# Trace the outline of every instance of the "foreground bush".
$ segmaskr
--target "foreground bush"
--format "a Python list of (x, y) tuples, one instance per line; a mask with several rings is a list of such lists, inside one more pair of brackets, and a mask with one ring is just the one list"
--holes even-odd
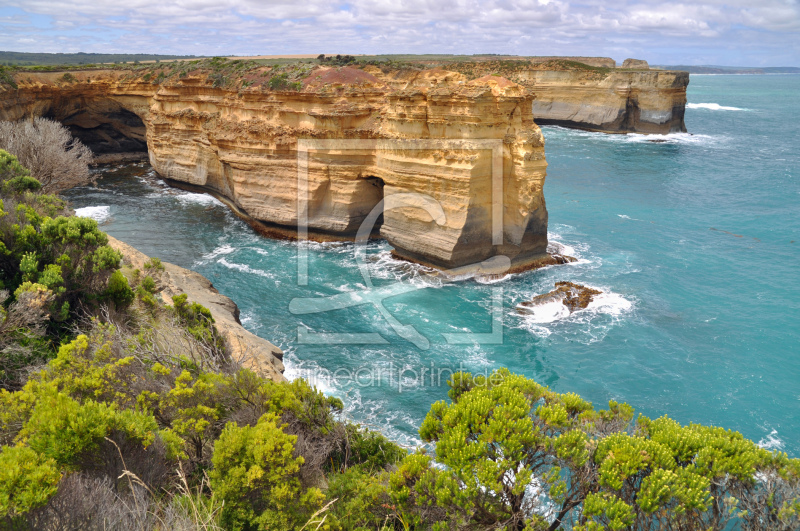
[(0, 150), (0, 296), (3, 307), (0, 311), (0, 386), (9, 389), (19, 388), (27, 368), (46, 361), (54, 352), (77, 318), (87, 311), (95, 311), (101, 303), (114, 302), (123, 304), (131, 301), (130, 287), (118, 271), (120, 255), (107, 245), (107, 236), (99, 230), (94, 220), (71, 216), (65, 202), (55, 196), (41, 193), (41, 185), (10, 153)]
[(0, 529), (171, 530), (175, 529), (300, 530), (638, 530), (792, 530), (800, 528), (800, 461), (763, 449), (728, 429), (695, 425), (683, 426), (668, 418), (635, 417), (631, 407), (613, 401), (602, 411), (573, 393), (560, 394), (504, 369), (486, 377), (457, 372), (449, 382), (449, 400), (433, 404), (419, 431), (433, 452), (408, 453), (381, 435), (341, 420), (342, 401), (324, 395), (304, 381), (272, 382), (236, 364), (208, 309), (179, 294), (168, 307), (158, 295), (163, 267), (155, 258), (146, 264), (146, 273), (120, 267), (120, 259), (94, 221), (70, 216), (63, 201), (41, 193), (41, 187), (14, 158), (0, 150), (0, 299)]
[[(787, 530), (800, 528), (800, 461), (764, 449), (733, 431), (697, 425), (683, 426), (666, 417), (654, 420), (641, 416), (634, 422), (632, 408), (610, 401), (608, 410), (597, 410), (575, 394), (557, 394), (531, 380), (502, 370), (486, 378), (458, 372), (451, 381), (450, 403), (436, 402), (419, 430), (424, 440), (435, 443), (437, 459), (445, 468), (434, 467), (431, 458), (421, 453), (408, 456), (391, 479), (392, 493), (416, 523), (424, 529), (434, 518), (439, 529), (479, 528), (504, 529), (723, 530), (732, 525), (742, 529)], [(442, 513), (431, 512), (431, 507), (438, 507)]]
[(0, 148), (14, 155), (24, 167), (30, 170), (31, 176), (39, 182), (46, 193), (55, 193), (91, 182), (91, 177), (88, 167), (93, 158), (91, 150), (73, 137), (65, 126), (53, 120), (38, 117), (31, 120), (21, 120), (16, 122), (0, 121)]

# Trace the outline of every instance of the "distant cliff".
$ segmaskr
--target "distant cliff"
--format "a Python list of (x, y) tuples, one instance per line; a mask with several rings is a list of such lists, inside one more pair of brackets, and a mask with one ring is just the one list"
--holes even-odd
[(564, 58), (538, 62), (516, 61), (499, 61), (455, 64), (447, 66), (468, 75), (479, 75), (489, 72), (495, 72), (529, 89), (534, 96), (531, 112), (537, 125), (556, 125), (599, 132), (661, 134), (686, 131), (684, 117), (689, 73), (681, 71), (649, 70), (646, 61), (629, 59), (619, 68), (609, 67), (603, 58), (581, 58), (581, 62)]

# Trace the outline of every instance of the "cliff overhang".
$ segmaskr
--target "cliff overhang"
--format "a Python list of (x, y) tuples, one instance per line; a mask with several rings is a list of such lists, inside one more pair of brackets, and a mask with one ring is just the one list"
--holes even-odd
[(240, 68), (236, 61), (208, 69), (189, 65), (156, 66), (141, 70), (103, 70), (33, 73), (17, 78), (17, 88), (6, 87), (0, 94), (0, 120), (46, 115), (66, 124), (99, 155), (116, 155), (146, 151), (155, 172), (170, 182), (216, 194), (261, 231), (272, 236), (326, 239), (354, 239), (362, 232), (386, 238), (400, 257), (447, 270), (486, 263), (494, 257), (506, 257), (507, 268), (518, 270), (547, 264), (547, 212), (542, 190), (546, 173), (544, 138), (532, 116), (543, 97), (536, 87), (541, 65), (526, 65), (503, 74), (490, 73), (476, 77), (443, 68), (328, 67)]

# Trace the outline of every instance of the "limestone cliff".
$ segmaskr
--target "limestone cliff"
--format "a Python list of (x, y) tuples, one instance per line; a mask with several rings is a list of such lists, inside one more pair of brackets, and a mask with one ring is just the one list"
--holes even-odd
[(615, 68), (612, 60), (610, 68), (600, 57), (595, 62), (583, 57), (578, 61), (563, 58), (542, 62), (526, 61), (499, 61), (475, 63), (461, 63), (447, 66), (469, 77), (489, 73), (497, 73), (529, 89), (535, 97), (532, 106), (533, 118), (538, 125), (555, 125), (601, 132), (659, 134), (686, 132), (684, 117), (689, 73), (681, 71), (648, 70), (647, 61), (629, 59), (619, 68)]
[(661, 71), (613, 71), (600, 76), (592, 72), (531, 70), (525, 74), (526, 83), (537, 95), (532, 107), (534, 118), (539, 125), (549, 124), (580, 128), (594, 131), (666, 134), (676, 132), (686, 132), (684, 117), (689, 76), (687, 72)]
[[(468, 81), (448, 79), (449, 73), (432, 73), (427, 83), (415, 83), (396, 91), (368, 72), (352, 68), (318, 68), (305, 77), (299, 90), (270, 90), (261, 86), (228, 88), (215, 86), (207, 72), (193, 72), (156, 85), (125, 72), (74, 72), (67, 81), (55, 74), (34, 74), (18, 81), (18, 90), (6, 90), (0, 100), (0, 119), (46, 114), (73, 125), (114, 122), (107, 116), (124, 110), (137, 116), (145, 130), (151, 165), (163, 178), (212, 191), (228, 199), (238, 211), (259, 222), (263, 228), (289, 234), (305, 212), (311, 237), (353, 238), (367, 215), (385, 198), (391, 204), (393, 195), (405, 201), (383, 212), (380, 233), (393, 245), (400, 256), (442, 268), (460, 267), (500, 255), (508, 257), (516, 270), (547, 261), (547, 215), (542, 190), (545, 176), (544, 139), (528, 111), (533, 98), (523, 87), (496, 76)], [(302, 140), (358, 140), (360, 142), (310, 149), (308, 156), (307, 191), (298, 188), (298, 145)], [(115, 130), (119, 138), (137, 137), (141, 130), (120, 125)], [(493, 182), (493, 151), (484, 141), (494, 141), (496, 178)]]
[[(253, 370), (265, 377), (278, 381), (284, 380), (283, 352), (276, 346), (244, 329), (239, 320), (239, 309), (231, 299), (219, 293), (208, 279), (197, 273), (169, 263), (163, 263), (165, 269), (160, 274), (156, 274), (160, 297), (168, 304), (172, 304), (172, 298), (185, 292), (189, 301), (198, 303), (210, 309), (215, 321), (215, 325), (227, 343), (232, 357), (244, 366)], [(128, 244), (109, 236), (109, 245), (123, 254), (123, 263), (141, 270), (150, 258)]]
[[(361, 68), (300, 65), (279, 68), (215, 59), (201, 64), (181, 63), (130, 70), (119, 69), (17, 74), (15, 88), (5, 86), (0, 94), (0, 120), (44, 115), (61, 121), (98, 154), (147, 150), (152, 167), (169, 182), (215, 193), (263, 231), (293, 238), (300, 223), (312, 238), (353, 238), (372, 211), (374, 220), (365, 231), (383, 235), (402, 257), (445, 269), (458, 268), (499, 256), (509, 259), (493, 262), (518, 270), (553, 262), (547, 254), (547, 213), (542, 190), (546, 172), (543, 135), (533, 120), (597, 130), (659, 132), (683, 130), (686, 78), (682, 73), (614, 70), (573, 61), (509, 61), (447, 64), (447, 68), (368, 66)], [(597, 64), (604, 65), (610, 60), (598, 58)]]

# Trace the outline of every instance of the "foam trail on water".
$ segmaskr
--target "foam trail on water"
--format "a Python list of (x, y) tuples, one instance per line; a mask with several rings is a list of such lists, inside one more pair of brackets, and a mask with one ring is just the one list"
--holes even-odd
[(258, 269), (252, 268), (245, 264), (241, 264), (228, 262), (225, 258), (221, 258), (216, 262), (228, 268), (260, 276), (267, 278), (274, 278), (274, 274)]
[(203, 259), (207, 260), (211, 260), (221, 255), (226, 255), (235, 252), (237, 249), (228, 244), (224, 244), (215, 249), (209, 253), (203, 256)]
[(110, 216), (110, 206), (91, 206), (76, 209), (75, 212), (76, 216), (90, 218), (95, 220), (99, 223), (107, 220)]

